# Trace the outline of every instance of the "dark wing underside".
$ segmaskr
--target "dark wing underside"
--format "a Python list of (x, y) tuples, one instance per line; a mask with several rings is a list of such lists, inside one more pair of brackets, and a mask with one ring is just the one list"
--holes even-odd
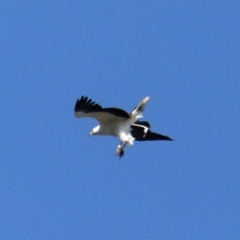
[(99, 121), (102, 122), (113, 121), (122, 119), (126, 119), (130, 118), (130, 115), (125, 111), (121, 109), (115, 108), (102, 108), (102, 106), (88, 98), (89, 97), (82, 96), (81, 98), (76, 101), (75, 107), (74, 109), (76, 118), (77, 117), (90, 117), (95, 118)]
[[(141, 122), (142, 121), (137, 121), (136, 123), (131, 125), (131, 134), (135, 139), (137, 141), (148, 141), (163, 140), (167, 140), (172, 141), (172, 139), (167, 136), (160, 134), (152, 132), (151, 132), (150, 128), (150, 124), (149, 123), (145, 121)], [(142, 125), (143, 127), (140, 126)], [(148, 129), (145, 128), (147, 127)]]

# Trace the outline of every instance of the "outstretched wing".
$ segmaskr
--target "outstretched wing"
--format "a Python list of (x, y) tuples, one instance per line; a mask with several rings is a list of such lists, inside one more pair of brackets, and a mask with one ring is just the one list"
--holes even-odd
[(78, 118), (86, 117), (93, 118), (97, 120), (101, 123), (105, 123), (117, 121), (121, 121), (130, 118), (130, 115), (125, 111), (121, 109), (115, 108), (102, 108), (102, 106), (88, 98), (89, 97), (82, 96), (81, 98), (76, 101), (75, 107), (74, 112), (75, 110), (75, 116)]
[(131, 113), (132, 116), (135, 116), (143, 113), (147, 103), (150, 99), (150, 97), (148, 96), (146, 97), (135, 107)]
[(167, 140), (171, 141), (173, 140), (169, 137), (158, 133), (152, 132), (151, 132), (150, 128), (150, 124), (146, 121), (138, 121), (131, 125), (131, 134), (135, 139), (137, 141), (146, 141), (163, 140)]

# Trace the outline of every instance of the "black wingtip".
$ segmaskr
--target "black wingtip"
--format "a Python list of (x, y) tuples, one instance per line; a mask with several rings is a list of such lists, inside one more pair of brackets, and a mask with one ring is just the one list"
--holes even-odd
[(168, 136), (166, 140), (173, 141), (175, 141), (171, 138), (169, 137)]
[(167, 136), (161, 134), (157, 134), (156, 138), (159, 140), (162, 140), (173, 141), (173, 139)]
[(76, 101), (75, 108), (74, 107), (75, 112), (79, 112), (81, 111), (88, 112), (90, 109), (94, 111), (102, 109), (102, 107), (98, 104), (93, 101), (86, 96), (82, 96), (81, 98)]

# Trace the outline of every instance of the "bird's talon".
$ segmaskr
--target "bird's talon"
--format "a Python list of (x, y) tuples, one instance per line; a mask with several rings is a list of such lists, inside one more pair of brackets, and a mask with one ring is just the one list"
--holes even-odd
[(115, 155), (117, 156), (118, 154), (119, 158), (120, 158), (124, 155), (125, 151), (123, 147), (120, 145), (118, 145)]
[(120, 146), (122, 145), (118, 145), (116, 151), (115, 155), (119, 155), (122, 147)]
[(119, 159), (124, 156), (125, 152), (124, 148), (121, 148), (120, 152), (119, 153)]

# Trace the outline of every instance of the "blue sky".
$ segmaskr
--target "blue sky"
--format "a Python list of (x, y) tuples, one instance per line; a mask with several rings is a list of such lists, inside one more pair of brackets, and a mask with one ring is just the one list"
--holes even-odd
[[(0, 1), (0, 42), (1, 58), (0, 67), (1, 89), (0, 100), (1, 112), (0, 123), (1, 127), (0, 208), (0, 239), (37, 239), (154, 239), (177, 240), (181, 239), (212, 240), (240, 239), (240, 152), (239, 148), (240, 120), (240, 46), (240, 5), (239, 1), (121, 1)], [(131, 111), (140, 100), (149, 95), (151, 99), (143, 116), (152, 124), (152, 130), (172, 137), (175, 142), (136, 142), (134, 146), (127, 148), (126, 155), (119, 161), (114, 154), (119, 139), (110, 137), (88, 137), (88, 133), (98, 123), (91, 119), (76, 119), (73, 114), (74, 102), (82, 95), (87, 95), (105, 107), (117, 107)]]

